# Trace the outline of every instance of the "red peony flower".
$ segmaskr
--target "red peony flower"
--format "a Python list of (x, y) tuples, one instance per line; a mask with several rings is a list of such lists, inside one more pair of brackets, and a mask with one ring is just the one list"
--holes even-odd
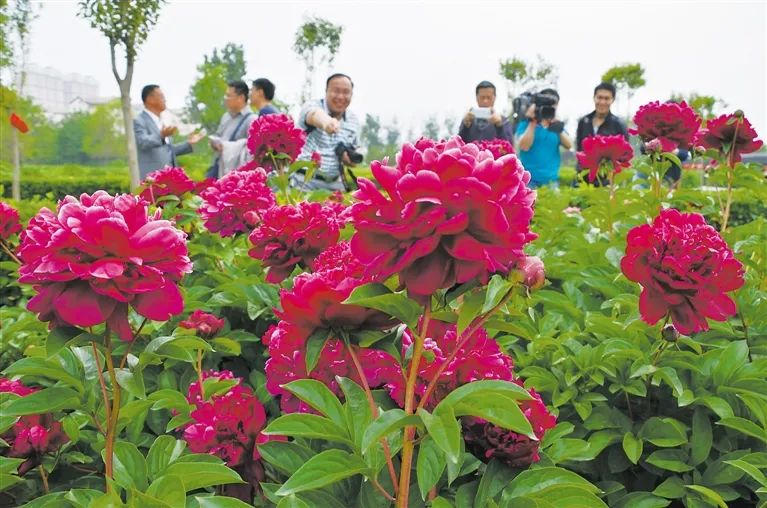
[(589, 169), (588, 180), (594, 182), (600, 169), (605, 165), (609, 165), (612, 168), (607, 171), (612, 171), (616, 174), (620, 172), (623, 168), (629, 167), (633, 156), (633, 150), (631, 146), (622, 135), (614, 135), (612, 136), (594, 136), (588, 137), (583, 140), (583, 151), (577, 153), (578, 162), (582, 168)]
[(29, 128), (25, 121), (18, 115), (16, 113), (12, 113), (9, 117), (10, 124), (16, 129), (23, 134), (27, 133), (29, 130)]
[(150, 173), (140, 184), (143, 189), (140, 196), (151, 203), (156, 203), (159, 198), (164, 196), (171, 195), (179, 197), (188, 192), (192, 192), (197, 188), (197, 184), (192, 180), (188, 176), (182, 168), (169, 166), (164, 168)]
[(262, 260), (265, 266), (270, 267), (266, 278), (267, 282), (278, 283), (286, 279), (297, 265), (303, 268), (311, 268), (317, 255), (331, 245), (338, 241), (339, 228), (335, 212), (319, 203), (302, 202), (297, 205), (276, 206), (267, 211), (262, 217), (261, 225), (250, 234), (249, 239), (254, 246), (249, 252), (249, 256)]
[(733, 161), (740, 161), (742, 153), (749, 153), (757, 151), (764, 143), (757, 138), (758, 135), (746, 117), (735, 116), (737, 114), (727, 114), (708, 121), (705, 128), (700, 130), (695, 139), (695, 144), (702, 146), (707, 149), (717, 149), (722, 151), (733, 150)]
[[(497, 426), (481, 418), (475, 417), (462, 417), (462, 424), (464, 431), (463, 435), (468, 449), (476, 456), (487, 463), (494, 458), (512, 467), (526, 467), (540, 460), (539, 453), (539, 443), (548, 429), (555, 427), (557, 418), (549, 412), (538, 393), (530, 388), (529, 393), (534, 399), (520, 402), (521, 409), (531, 424), (537, 440), (531, 438)], [(515, 380), (518, 385), (523, 386), (519, 380)]]
[(642, 291), (639, 302), (639, 309), (643, 319), (650, 324), (654, 324), (669, 314), (679, 332), (688, 334), (709, 329), (706, 318), (722, 321), (736, 313), (735, 302), (725, 293), (740, 288), (744, 283), (742, 265), (715, 229), (706, 223), (702, 215), (691, 213), (681, 213), (674, 209), (665, 209), (649, 224), (638, 226), (628, 232), (626, 254), (621, 261), (621, 269), (628, 279), (642, 285)]
[(508, 140), (498, 138), (500, 139), (484, 140), (480, 140), (471, 142), (476, 145), (482, 150), (488, 150), (492, 153), (493, 157), (497, 159), (505, 155), (511, 154), (515, 153), (513, 146)]
[[(343, 396), (335, 376), (346, 377), (361, 385), (361, 380), (350, 354), (343, 342), (335, 339), (328, 340), (320, 353), (317, 365), (310, 374), (306, 372), (306, 353), (305, 346), (307, 338), (306, 331), (283, 320), (278, 326), (272, 327), (265, 333), (264, 342), (268, 345), (270, 357), (267, 361), (265, 369), (267, 390), (274, 395), (279, 395), (282, 412), (312, 412), (310, 407), (282, 388), (282, 385), (298, 379), (314, 379), (323, 383), (338, 396)], [(352, 346), (359, 361), (370, 388), (378, 388), (402, 376), (401, 368), (392, 356), (383, 351)]]
[(82, 194), (79, 200), (69, 195), (60, 202), (56, 214), (45, 208), (32, 218), (27, 229), (22, 233), (19, 254), (23, 262), (19, 282), (33, 284), (38, 294), (29, 301), (27, 309), (39, 314), (39, 319), (50, 322), (51, 327), (64, 326), (93, 326), (104, 323), (123, 340), (131, 340), (132, 333), (128, 320), (129, 305), (139, 314), (149, 319), (163, 321), (183, 311), (183, 300), (177, 285), (185, 273), (192, 272), (192, 264), (187, 256), (186, 235), (167, 220), (161, 220), (159, 209), (152, 217), (147, 214), (147, 203), (142, 198), (130, 195), (111, 196), (102, 190), (90, 195)]
[(318, 166), (320, 166), (322, 161), (321, 159), (321, 155), (319, 152), (315, 151), (311, 154), (310, 160)]
[(529, 230), (535, 193), (527, 187), (530, 177), (514, 155), (506, 155), (497, 160), (489, 153), (472, 144), (464, 144), (458, 136), (440, 144), (430, 140), (419, 140), (416, 145), (404, 144), (395, 168), (374, 160), (372, 166), (373, 175), (389, 195), (385, 197), (370, 180), (358, 178), (359, 188), (354, 195), (360, 202), (354, 205), (352, 211), (356, 232), (351, 241), (352, 252), (367, 266), (367, 273), (381, 280), (395, 274), (399, 275), (400, 284), (408, 289), (410, 296), (425, 300), (437, 290), (476, 279), (486, 283), (492, 273), (507, 273), (524, 254), (523, 247), (537, 236)]
[(22, 227), (19, 221), (19, 215), (17, 210), (5, 202), (0, 201), (0, 241), (6, 241), (14, 234), (20, 231)]
[(260, 166), (271, 169), (274, 165), (273, 158), (278, 159), (280, 155), (286, 155), (290, 163), (295, 161), (304, 145), (306, 138), (304, 131), (296, 127), (291, 117), (285, 114), (263, 115), (253, 122), (250, 128), (247, 144), (249, 150), (253, 155), (255, 160)]
[(266, 183), (266, 174), (263, 169), (259, 168), (254, 170), (240, 170), (231, 172), (215, 182), (209, 187), (200, 193), (203, 201), (198, 211), (204, 222), (205, 227), (211, 232), (218, 233), (223, 237), (231, 236), (240, 232), (248, 232), (261, 221), (263, 214), (276, 203), (274, 194)]
[(179, 323), (179, 327), (187, 329), (194, 329), (200, 337), (205, 338), (215, 337), (218, 332), (222, 329), (225, 323), (225, 319), (219, 319), (214, 315), (197, 309), (185, 320), (184, 320)]
[[(513, 363), (512, 358), (501, 351), (497, 342), (488, 336), (484, 329), (478, 329), (460, 349), (440, 375), (436, 386), (425, 406), (429, 410), (433, 409), (446, 395), (462, 385), (479, 380), (486, 379), (513, 380)], [(425, 353), (420, 362), (415, 392), (418, 403), (424, 395), (429, 383), (456, 348), (459, 338), (455, 325), (433, 320), (429, 325), (424, 343)], [(387, 385), (390, 395), (400, 406), (404, 406), (405, 390), (405, 378), (400, 376)], [(402, 338), (403, 358), (413, 342), (412, 335), (407, 331)], [(409, 371), (409, 366), (404, 370)]]
[(683, 101), (679, 104), (672, 102), (662, 103), (654, 101), (640, 107), (633, 118), (636, 128), (628, 130), (631, 134), (639, 135), (645, 143), (657, 138), (664, 144), (664, 150), (669, 151), (668, 146), (678, 147), (684, 149), (688, 148), (701, 123), (701, 118)]
[[(3, 451), (3, 455), (14, 458), (22, 458), (27, 459), (18, 466), (18, 474), (23, 475), (31, 469), (41, 464), (43, 456), (47, 454), (55, 454), (62, 445), (70, 440), (62, 430), (61, 423), (55, 420), (52, 414), (43, 414), (22, 416), (0, 437), (8, 443), (9, 447)], [(5, 378), (0, 378), (0, 393), (13, 393), (21, 397), (25, 396), (38, 390), (23, 385), (20, 381), (15, 381)]]

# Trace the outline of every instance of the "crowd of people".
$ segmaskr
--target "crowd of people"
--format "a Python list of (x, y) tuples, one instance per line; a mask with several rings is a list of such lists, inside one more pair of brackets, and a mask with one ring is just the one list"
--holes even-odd
[[(628, 140), (628, 130), (623, 120), (610, 111), (617, 91), (612, 83), (600, 83), (593, 89), (594, 110), (579, 119), (574, 142), (557, 115), (559, 93), (549, 87), (533, 95), (528, 103), (522, 102), (524, 109), (507, 118), (495, 108), (496, 88), (490, 81), (481, 81), (475, 88), (476, 106), (472, 106), (463, 117), (456, 132), (466, 143), (499, 140), (503, 140), (514, 146), (523, 165), (530, 172), (532, 186), (558, 186), (561, 161), (561, 149), (581, 151), (584, 139), (591, 136), (621, 135)], [(326, 79), (325, 97), (302, 105), (296, 124), (306, 133), (306, 141), (299, 158), (306, 161), (314, 154), (319, 154), (319, 167), (306, 180), (307, 172), (299, 171), (291, 176), (291, 185), (302, 190), (344, 190), (344, 169), (359, 163), (356, 152), (361, 126), (359, 119), (350, 108), (355, 86), (350, 76), (336, 72)], [(251, 88), (242, 80), (228, 82), (224, 100), (226, 109), (214, 134), (207, 137), (215, 155), (206, 176), (214, 179), (247, 162), (248, 153), (244, 148), (251, 125), (258, 117), (280, 112), (272, 105), (276, 87), (269, 79), (259, 78), (252, 82)], [(176, 157), (192, 151), (194, 146), (205, 136), (200, 133), (190, 134), (184, 142), (173, 144), (172, 137), (177, 131), (176, 127), (162, 125), (161, 114), (167, 107), (164, 95), (159, 85), (147, 85), (142, 90), (143, 111), (134, 121), (139, 166), (142, 179), (151, 172), (168, 165), (176, 166)], [(681, 176), (681, 168), (672, 165), (665, 177), (669, 184), (674, 184)], [(576, 167), (575, 187), (583, 181), (581, 168)], [(678, 156), (683, 160), (687, 157), (687, 152), (678, 152)], [(598, 179), (593, 185), (606, 185), (605, 181)]]

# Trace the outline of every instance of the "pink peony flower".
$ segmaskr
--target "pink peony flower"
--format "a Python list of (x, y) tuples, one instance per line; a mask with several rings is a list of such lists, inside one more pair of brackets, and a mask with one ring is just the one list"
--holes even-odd
[(647, 323), (652, 324), (669, 315), (679, 332), (688, 334), (709, 329), (706, 318), (723, 321), (736, 313), (735, 302), (725, 293), (740, 288), (744, 283), (742, 264), (735, 258), (733, 252), (715, 229), (706, 223), (703, 216), (693, 213), (681, 213), (674, 209), (665, 209), (649, 224), (638, 226), (628, 232), (626, 254), (621, 261), (621, 269), (628, 279), (642, 285), (642, 291), (639, 302), (640, 315)]
[(588, 179), (590, 182), (594, 182), (600, 170), (605, 166), (609, 166), (608, 170), (618, 174), (622, 169), (630, 166), (633, 155), (633, 150), (631, 146), (622, 135), (614, 135), (612, 136), (594, 136), (588, 137), (583, 140), (583, 151), (577, 153), (577, 158), (581, 167), (589, 170)]
[(215, 315), (197, 309), (185, 320), (184, 320), (179, 323), (179, 327), (187, 329), (194, 329), (201, 338), (210, 338), (215, 337), (225, 324), (225, 320), (217, 318)]
[(524, 254), (523, 247), (537, 236), (529, 231), (535, 193), (527, 187), (530, 177), (514, 155), (507, 155), (496, 160), (489, 152), (480, 150), (476, 145), (463, 143), (458, 136), (445, 142), (419, 140), (416, 145), (404, 144), (395, 168), (374, 160), (372, 173), (389, 196), (384, 196), (370, 180), (359, 178), (359, 190), (354, 195), (359, 201), (352, 210), (356, 232), (351, 241), (352, 252), (367, 266), (367, 273), (380, 281), (398, 273), (401, 286), (406, 287), (411, 297), (427, 300), (436, 290), (477, 279), (486, 283), (492, 273), (507, 273)]
[(494, 139), (490, 140), (482, 140), (471, 142), (476, 145), (482, 150), (487, 150), (491, 152), (494, 158), (498, 159), (502, 156), (515, 153), (513, 146), (510, 142), (504, 139)]
[(192, 272), (192, 264), (187, 256), (186, 235), (170, 222), (160, 219), (159, 209), (152, 217), (147, 214), (147, 203), (141, 198), (130, 195), (111, 196), (102, 190), (90, 195), (82, 194), (79, 200), (69, 195), (60, 202), (56, 214), (45, 208), (30, 220), (29, 226), (22, 234), (19, 255), (23, 262), (19, 282), (33, 284), (37, 294), (29, 302), (27, 308), (53, 327), (70, 325), (87, 327), (104, 323), (123, 340), (131, 340), (132, 333), (128, 320), (128, 306), (146, 318), (163, 321), (183, 311), (183, 300), (177, 285), (185, 273)]
[[(1, 452), (7, 457), (27, 459), (18, 466), (18, 474), (23, 475), (28, 471), (42, 463), (43, 456), (47, 454), (55, 454), (62, 445), (70, 440), (62, 430), (61, 423), (55, 420), (52, 414), (23, 415), (0, 437), (8, 443), (9, 447)], [(15, 381), (5, 378), (0, 378), (0, 393), (13, 393), (19, 396), (23, 397), (38, 390), (23, 385), (20, 381)]]
[(248, 232), (259, 224), (264, 213), (276, 203), (274, 194), (266, 183), (266, 174), (262, 168), (252, 170), (240, 170), (231, 172), (215, 182), (209, 187), (200, 193), (203, 201), (198, 211), (204, 222), (205, 227), (211, 232), (218, 233), (223, 237), (232, 236), (240, 232)]
[(182, 168), (170, 166), (150, 173), (141, 183), (142, 191), (139, 195), (150, 203), (156, 203), (160, 197), (171, 195), (179, 197), (188, 192), (192, 192), (197, 188), (197, 184), (192, 180), (188, 176)]
[(285, 114), (274, 114), (259, 117), (250, 127), (247, 144), (249, 150), (253, 155), (255, 160), (260, 166), (271, 169), (274, 164), (273, 157), (278, 160), (281, 155), (287, 156), (288, 163), (295, 161), (304, 145), (306, 138), (304, 131), (296, 127), (290, 116)]
[(249, 239), (254, 246), (249, 252), (250, 256), (261, 260), (269, 270), (266, 278), (267, 282), (278, 283), (287, 278), (296, 266), (311, 268), (317, 255), (325, 249), (338, 241), (339, 227), (335, 212), (319, 203), (302, 202), (297, 205), (275, 206), (263, 214), (261, 225), (250, 234)]
[(17, 210), (5, 202), (0, 201), (0, 241), (6, 241), (14, 234), (21, 231), (22, 227), (19, 221), (19, 215)]
[(640, 107), (633, 118), (636, 128), (628, 130), (631, 134), (639, 135), (643, 141), (648, 142), (656, 138), (663, 144), (664, 151), (670, 151), (678, 147), (684, 149), (688, 148), (701, 123), (700, 117), (683, 101), (679, 104), (672, 102), (662, 103), (654, 101)]
[(525, 286), (532, 290), (539, 289), (545, 284), (545, 268), (541, 259), (536, 256), (528, 256), (520, 265), (518, 269), (521, 271), (522, 281)]
[(760, 149), (763, 142), (757, 138), (758, 135), (747, 118), (733, 114), (727, 114), (708, 121), (705, 128), (700, 130), (695, 139), (695, 143), (707, 149), (717, 149), (723, 152), (733, 151), (733, 161), (741, 161), (741, 154), (754, 152)]

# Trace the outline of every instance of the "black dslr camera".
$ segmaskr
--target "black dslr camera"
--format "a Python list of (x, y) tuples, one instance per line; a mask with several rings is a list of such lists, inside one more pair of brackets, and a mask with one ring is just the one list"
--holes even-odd
[(363, 159), (363, 155), (355, 150), (357, 149), (353, 145), (343, 142), (339, 142), (335, 147), (334, 151), (339, 160), (342, 161), (344, 153), (348, 154), (350, 161), (354, 164), (358, 164), (362, 163)]
[(558, 98), (554, 94), (538, 93), (529, 91), (521, 94), (512, 101), (513, 109), (512, 118), (515, 126), (523, 119), (531, 104), (535, 104), (535, 117), (537, 121), (546, 120), (553, 120), (556, 115), (556, 106), (558, 102)]

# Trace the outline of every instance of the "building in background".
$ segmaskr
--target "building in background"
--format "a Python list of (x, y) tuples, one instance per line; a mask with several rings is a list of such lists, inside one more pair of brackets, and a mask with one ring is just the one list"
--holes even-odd
[[(103, 103), (111, 100), (99, 97), (99, 84), (93, 77), (70, 73), (63, 73), (51, 67), (40, 67), (30, 63), (26, 68), (26, 77), (23, 91), (23, 95), (29, 98), (43, 109), (47, 117), (53, 121), (58, 121), (68, 114), (75, 111), (71, 109), (74, 104), (78, 108), (87, 103)], [(16, 75), (16, 86), (19, 90), (20, 75)]]

